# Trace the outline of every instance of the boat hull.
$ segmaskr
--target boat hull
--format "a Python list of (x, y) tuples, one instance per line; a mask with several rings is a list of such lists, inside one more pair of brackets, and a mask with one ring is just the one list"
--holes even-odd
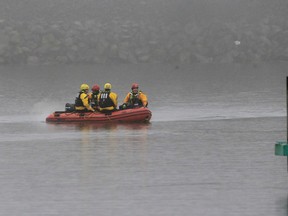
[(56, 111), (48, 116), (46, 119), (46, 122), (58, 123), (79, 122), (94, 122), (92, 123), (101, 122), (149, 122), (152, 116), (152, 115), (151, 111), (147, 108), (142, 107), (138, 108), (128, 109), (122, 110), (118, 110), (108, 114), (95, 112), (74, 112)]

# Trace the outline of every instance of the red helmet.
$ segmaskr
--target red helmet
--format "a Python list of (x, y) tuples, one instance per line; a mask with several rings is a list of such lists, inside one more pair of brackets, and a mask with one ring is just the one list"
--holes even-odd
[(92, 87), (92, 91), (99, 91), (100, 89), (100, 88), (97, 84)]
[(137, 88), (138, 90), (139, 86), (137, 83), (133, 83), (131, 89), (136, 89)]

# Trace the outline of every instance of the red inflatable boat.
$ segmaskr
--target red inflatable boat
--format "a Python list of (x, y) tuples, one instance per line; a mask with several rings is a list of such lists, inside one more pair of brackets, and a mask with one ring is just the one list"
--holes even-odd
[(150, 120), (152, 115), (151, 111), (147, 108), (143, 107), (139, 107), (137, 108), (128, 109), (113, 111), (115, 112), (104, 114), (106, 113), (90, 112), (81, 112), (73, 111), (75, 112), (60, 111), (56, 111), (48, 116), (46, 119), (46, 122), (62, 123), (75, 122), (91, 122), (95, 123), (100, 122), (147, 122)]

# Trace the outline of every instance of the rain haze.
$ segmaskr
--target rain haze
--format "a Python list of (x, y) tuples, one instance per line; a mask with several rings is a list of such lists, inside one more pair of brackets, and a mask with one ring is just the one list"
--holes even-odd
[[(274, 152), (275, 141), (286, 140), (286, 82), (288, 63), (288, 1), (281, 0), (106, 0), (0, 0), (0, 97), (2, 101), (0, 108), (0, 215), (27, 216), (35, 215), (84, 216), (165, 216), (186, 216), (190, 215), (221, 216), (288, 216), (287, 162), (285, 157), (275, 157)], [(148, 97), (148, 108), (152, 113), (151, 123), (115, 124), (96, 123), (92, 124), (52, 124), (45, 121), (46, 117), (55, 111), (65, 111), (65, 103), (74, 103), (81, 84), (86, 83), (91, 87), (97, 83), (102, 90), (106, 82), (112, 83), (112, 91), (118, 94), (118, 105), (122, 104), (133, 83), (138, 83), (141, 89)]]

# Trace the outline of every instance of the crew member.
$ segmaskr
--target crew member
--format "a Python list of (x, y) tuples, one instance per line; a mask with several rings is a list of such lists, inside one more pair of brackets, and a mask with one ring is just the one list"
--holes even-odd
[(75, 100), (75, 110), (78, 111), (94, 111), (92, 112), (96, 111), (91, 107), (90, 103), (89, 94), (88, 95), (89, 90), (89, 86), (86, 84), (82, 84), (80, 87), (80, 91), (78, 95)]
[(131, 92), (129, 92), (126, 96), (124, 100), (124, 104), (120, 107), (123, 109), (127, 108), (140, 107), (147, 107), (148, 105), (148, 100), (146, 95), (140, 90), (139, 91), (139, 86), (137, 83), (133, 83), (131, 87)]
[(98, 97), (99, 105), (100, 108), (98, 109), (102, 112), (107, 112), (116, 110), (118, 102), (118, 98), (117, 94), (111, 91), (112, 86), (110, 83), (106, 83), (104, 86), (104, 91), (101, 92)]
[(99, 85), (95, 84), (92, 88), (91, 90), (93, 91), (89, 94), (89, 97), (91, 101), (91, 107), (96, 110), (99, 110), (99, 105), (98, 96), (100, 92), (100, 88)]

